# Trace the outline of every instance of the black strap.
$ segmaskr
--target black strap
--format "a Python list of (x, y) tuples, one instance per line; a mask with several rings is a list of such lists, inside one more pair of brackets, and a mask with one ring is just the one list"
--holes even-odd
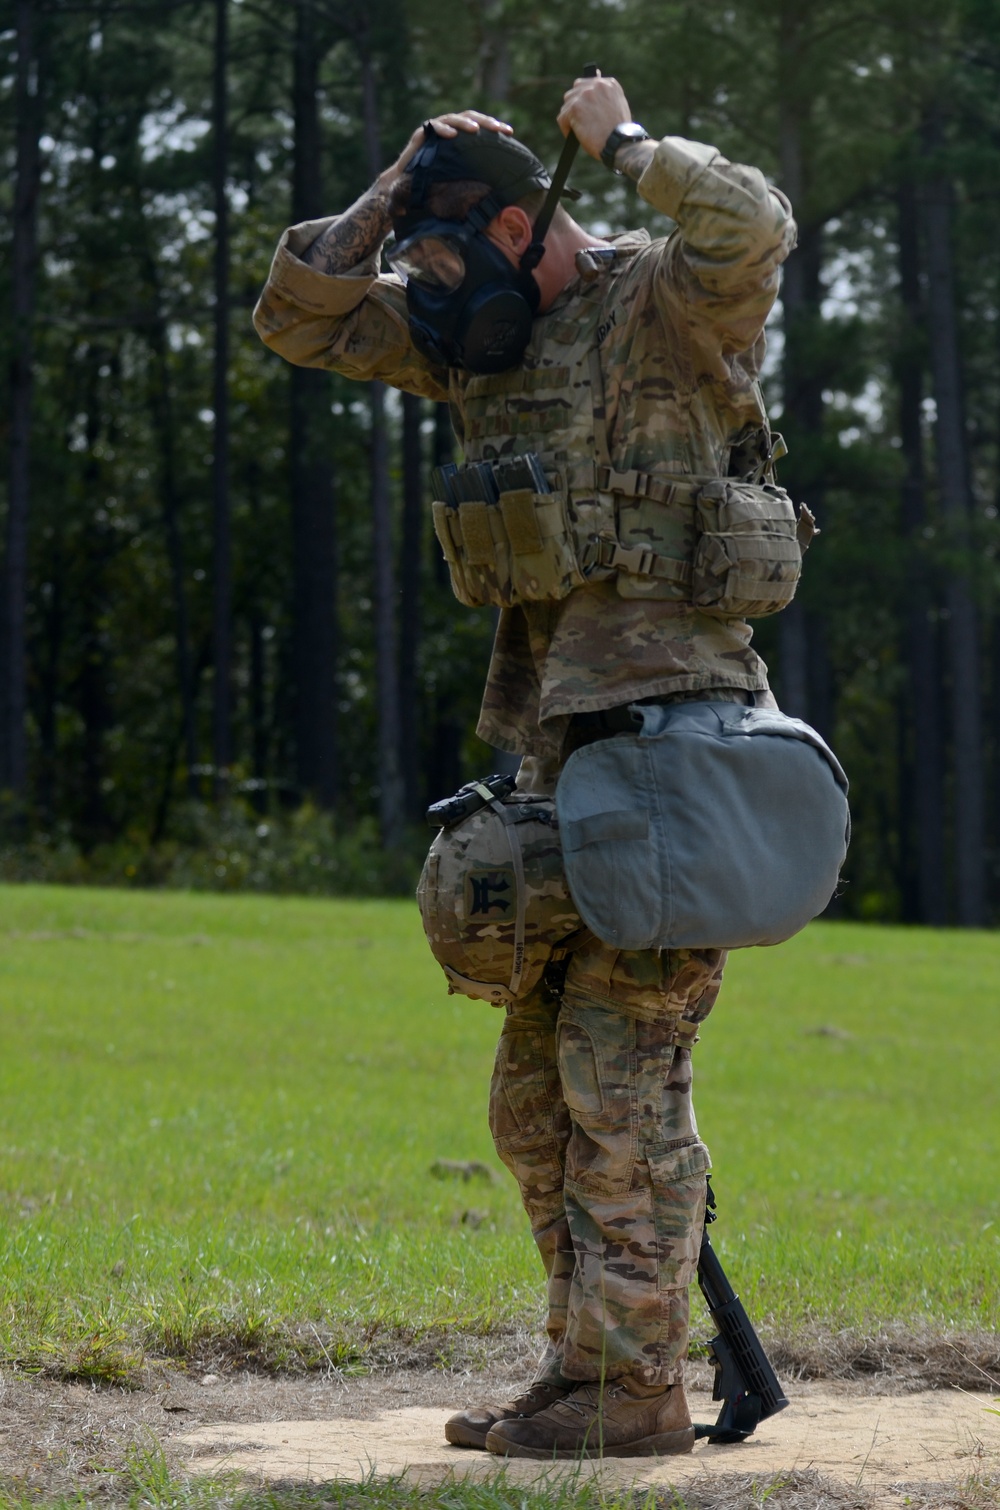
[[(566, 138), (548, 193), (535, 223), (533, 240), (519, 261), (522, 269), (529, 272), (537, 266), (544, 253), (544, 240), (566, 183), (580, 144), (574, 132), (570, 131)], [(597, 64), (589, 63), (584, 66), (582, 77), (598, 77), (599, 71)]]

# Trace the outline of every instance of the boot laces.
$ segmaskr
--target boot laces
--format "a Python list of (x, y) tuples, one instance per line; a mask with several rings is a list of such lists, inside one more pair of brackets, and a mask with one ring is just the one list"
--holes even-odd
[(523, 1411), (524, 1407), (534, 1404), (539, 1395), (543, 1397), (548, 1393), (554, 1391), (556, 1387), (547, 1381), (542, 1380), (532, 1383), (525, 1391), (510, 1402), (511, 1407)]
[(609, 1399), (617, 1399), (623, 1392), (622, 1385), (613, 1383), (605, 1387), (603, 1391), (598, 1383), (582, 1385), (561, 1403), (566, 1407), (584, 1416), (597, 1414), (600, 1410), (602, 1392)]

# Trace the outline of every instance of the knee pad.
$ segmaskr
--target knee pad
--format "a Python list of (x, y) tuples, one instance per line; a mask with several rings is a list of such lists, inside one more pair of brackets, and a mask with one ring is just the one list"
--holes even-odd
[(447, 978), (450, 990), (500, 1006), (511, 1006), (544, 982), (558, 989), (557, 979), (572, 947), (587, 935), (566, 884), (554, 799), (514, 792), (500, 797), (480, 782), (473, 785), (482, 795), (482, 806), (442, 828), (430, 848), (416, 894), (428, 943)]

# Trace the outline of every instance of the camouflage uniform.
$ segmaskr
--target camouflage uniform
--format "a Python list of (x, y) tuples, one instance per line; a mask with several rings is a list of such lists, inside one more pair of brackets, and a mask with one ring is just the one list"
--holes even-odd
[(517, 1180), (547, 1275), (547, 1345), (537, 1377), (586, 1381), (629, 1374), (645, 1384), (673, 1384), (680, 1376), (688, 1335), (688, 1287), (695, 1274), (704, 1212), (708, 1151), (699, 1139), (691, 1101), (691, 1041), (718, 994), (724, 960), (722, 951), (617, 954), (596, 942), (573, 955), (562, 1006), (535, 992), (507, 1014), (491, 1086), (490, 1125), (499, 1154)]
[[(416, 352), (409, 341), (404, 289), (395, 277), (380, 276), (376, 259), (333, 278), (299, 260), (329, 221), (294, 226), (282, 239), (254, 320), (264, 342), (290, 360), (447, 401), (467, 461), (532, 450), (565, 485), (570, 515), (580, 530), (608, 505), (599, 467), (652, 474), (657, 479), (725, 476), (734, 446), (766, 421), (758, 378), (764, 347), (763, 329), (795, 231), (787, 201), (753, 168), (730, 164), (710, 146), (666, 137), (637, 185), (643, 198), (678, 224), (674, 235), (652, 242), (644, 232), (618, 237), (612, 264), (571, 281), (535, 325), (520, 367), (489, 377), (435, 367)], [(536, 988), (519, 999), (504, 1021), (491, 1094), (491, 1127), (500, 1154), (517, 1179), (548, 1276), (548, 1348), (539, 1375), (579, 1380), (631, 1375), (645, 1384), (671, 1384), (678, 1378), (687, 1340), (687, 1290), (697, 1263), (708, 1160), (691, 1109), (690, 1043), (719, 993), (724, 952), (624, 953), (591, 940), (572, 954), (561, 1007)], [(576, 717), (648, 697), (768, 698), (766, 668), (751, 647), (748, 625), (703, 614), (671, 583), (608, 571), (554, 601), (522, 602), (502, 610), (478, 730), (488, 743), (524, 755), (521, 789), (549, 791)], [(667, 509), (658, 517), (625, 496), (611, 500), (619, 538), (685, 560), (691, 544)]]

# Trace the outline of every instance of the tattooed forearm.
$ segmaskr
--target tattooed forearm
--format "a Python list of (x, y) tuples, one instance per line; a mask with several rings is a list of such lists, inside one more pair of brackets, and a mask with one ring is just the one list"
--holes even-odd
[(615, 155), (615, 169), (637, 182), (653, 157), (657, 144), (653, 139), (632, 143), (626, 143), (619, 147)]
[(387, 237), (391, 228), (391, 220), (389, 211), (390, 187), (379, 180), (311, 244), (302, 259), (325, 274), (336, 275), (349, 271), (378, 250)]

